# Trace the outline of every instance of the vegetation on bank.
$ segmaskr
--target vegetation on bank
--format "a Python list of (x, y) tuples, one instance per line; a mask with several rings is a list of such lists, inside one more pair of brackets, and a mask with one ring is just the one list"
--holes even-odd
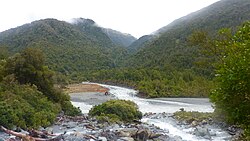
[(216, 42), (216, 46), (223, 48), (223, 52), (220, 55), (220, 62), (217, 62), (216, 73), (216, 80), (218, 83), (217, 88), (213, 91), (211, 95), (211, 99), (215, 104), (217, 108), (222, 110), (225, 115), (228, 122), (230, 123), (242, 125), (245, 130), (245, 134), (247, 135), (247, 139), (250, 140), (250, 80), (250, 22), (243, 23), (243, 25), (234, 35), (227, 38), (222, 42)]
[(194, 121), (199, 123), (203, 121), (203, 122), (207, 122), (211, 120), (213, 117), (214, 116), (213, 113), (206, 113), (196, 112), (192, 112), (188, 111), (190, 112), (184, 111), (179, 111), (174, 113), (174, 118), (180, 121), (183, 121), (189, 123), (187, 124), (191, 124)]
[(42, 53), (40, 50), (33, 48), (28, 48), (21, 52), (8, 58), (5, 58), (0, 61), (0, 124), (9, 128), (15, 127), (28, 128), (37, 128), (41, 126), (45, 127), (52, 124), (57, 116), (62, 110), (68, 115), (76, 115), (80, 113), (78, 109), (72, 106), (69, 96), (60, 90), (55, 88), (53, 81), (54, 72), (48, 69), (44, 64), (44, 58)]
[(142, 114), (139, 110), (137, 105), (133, 102), (132, 101), (120, 100), (110, 100), (108, 101), (103, 103), (99, 105), (94, 106), (89, 112), (89, 115), (97, 117), (98, 120), (102, 122), (112, 122), (110, 123), (119, 122), (132, 122), (135, 120), (139, 120), (142, 118)]
[(202, 32), (195, 33), (193, 36), (193, 41), (196, 41), (201, 48), (201, 49), (209, 59), (206, 59), (214, 66), (216, 74), (215, 80), (217, 84), (215, 88), (211, 93), (210, 97), (211, 101), (215, 103), (216, 109), (217, 114), (223, 115), (226, 121), (231, 124), (236, 124), (241, 126), (245, 131), (246, 139), (250, 140), (250, 89), (250, 26), (250, 22), (246, 22), (234, 33), (228, 29), (224, 29), (219, 32), (218, 36), (214, 36), (212, 37)]
[(167, 66), (163, 68), (132, 68), (114, 69), (94, 71), (89, 73), (86, 73), (81, 75), (85, 80), (89, 80), (95, 82), (111, 82), (119, 84), (122, 84), (133, 87), (137, 89), (147, 97), (149, 98), (160, 97), (208, 97), (209, 91), (213, 87), (213, 83), (210, 79), (197, 75), (192, 69), (179, 71), (175, 68), (171, 66)]

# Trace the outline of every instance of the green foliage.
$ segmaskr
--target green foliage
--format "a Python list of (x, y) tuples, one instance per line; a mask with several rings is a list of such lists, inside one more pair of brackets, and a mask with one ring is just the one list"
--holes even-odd
[(70, 97), (66, 94), (59, 90), (54, 87), (53, 78), (54, 73), (44, 66), (44, 59), (43, 55), (41, 51), (34, 48), (27, 48), (19, 54), (16, 54), (6, 60), (2, 60), (0, 63), (0, 124), (10, 128), (17, 126), (23, 128), (37, 128), (41, 126), (47, 126), (51, 125), (54, 121), (58, 113), (62, 110), (68, 115), (76, 115), (80, 113), (80, 110), (74, 107), (70, 102)]
[(119, 62), (123, 59), (126, 54), (125, 48), (115, 46), (108, 36), (103, 32), (101, 28), (90, 22), (88, 23), (84, 21), (74, 24), (72, 24), (54, 19), (45, 19), (37, 21), (12, 29), (5, 31), (0, 34), (0, 46), (6, 46), (10, 53), (13, 54), (21, 51), (26, 48), (30, 47), (34, 47), (38, 48), (43, 51), (44, 55), (46, 58), (45, 63), (51, 69), (62, 74), (67, 75), (74, 73), (78, 73), (84, 71), (91, 70), (108, 69), (117, 66)]
[(213, 118), (214, 114), (213, 116), (213, 113), (207, 113), (195, 112), (179, 111), (177, 112), (175, 112), (174, 115), (175, 118), (180, 121), (185, 121), (190, 124), (191, 123), (194, 121), (201, 122), (204, 120), (208, 121), (209, 119)]
[[(40, 126), (47, 126), (52, 124), (53, 123), (56, 116), (59, 113), (60, 109), (60, 105), (56, 104), (54, 104), (50, 101), (40, 92), (39, 92), (35, 86), (23, 85), (19, 85), (17, 82), (9, 81), (14, 79), (12, 78), (6, 78), (0, 85), (1, 88), (0, 93), (0, 120), (0, 124), (7, 127), (12, 128), (14, 125), (23, 128), (28, 128), (30, 127), (37, 128)], [(7, 76), (10, 77), (12, 76)]]
[(250, 22), (247, 22), (225, 43), (217, 42), (218, 46), (223, 45), (225, 49), (224, 54), (221, 58), (222, 61), (217, 64), (217, 72), (216, 70), (217, 75), (216, 79), (218, 82), (218, 88), (212, 92), (211, 99), (216, 105), (216, 107), (222, 110), (226, 115), (227, 120), (231, 123), (244, 125), (244, 126), (249, 131), (245, 133), (249, 133), (250, 129), (249, 127), (250, 123), (250, 91), (250, 41)]
[(3, 101), (1, 101), (0, 104), (0, 116), (1, 120), (0, 121), (0, 125), (2, 125), (8, 128), (10, 128), (14, 126), (15, 125), (14, 121), (17, 121), (18, 117), (15, 114), (15, 112), (13, 108), (5, 102)]
[(133, 87), (137, 89), (142, 93), (144, 93), (146, 97), (207, 97), (209, 93), (211, 88), (213, 88), (213, 82), (203, 77), (198, 75), (192, 70), (185, 70), (179, 71), (175, 68), (169, 65), (165, 65), (164, 69), (154, 68), (148, 68), (150, 69), (143, 68), (137, 69), (133, 68), (113, 69), (96, 71), (92, 72), (83, 74), (81, 78), (84, 78), (91, 81), (104, 82), (112, 82), (115, 84), (121, 84)]
[(0, 60), (5, 59), (9, 56), (9, 52), (7, 48), (8, 47), (0, 46)]
[(131, 122), (134, 120), (138, 120), (142, 118), (142, 113), (138, 110), (138, 106), (133, 102), (132, 101), (120, 100), (112, 100), (105, 102), (100, 105), (95, 106), (89, 111), (89, 115), (92, 116), (96, 116), (100, 119), (104, 120), (106, 116), (110, 120), (107, 120), (111, 122), (113, 121)]

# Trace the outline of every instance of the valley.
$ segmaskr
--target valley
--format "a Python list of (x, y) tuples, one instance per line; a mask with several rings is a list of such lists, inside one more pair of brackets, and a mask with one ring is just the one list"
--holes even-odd
[[(227, 125), (232, 125), (243, 130), (240, 136), (245, 140), (250, 140), (250, 106), (249, 101), (250, 81), (250, 54), (249, 50), (250, 44), (250, 0), (219, 0), (211, 5), (178, 19), (148, 35), (144, 35), (138, 39), (130, 34), (103, 27), (90, 18), (74, 18), (70, 22), (51, 18), (45, 18), (0, 32), (0, 124), (9, 128), (18, 127), (25, 129), (31, 128), (46, 127), (53, 124), (58, 114), (62, 112), (68, 116), (76, 116), (89, 111), (94, 105), (98, 105), (110, 100), (130, 100), (138, 105), (138, 109), (143, 113), (173, 113), (183, 108), (187, 111), (214, 112), (216, 120), (220, 120)], [(101, 119), (107, 117), (115, 121), (119, 119), (115, 114), (105, 113), (101, 106), (94, 112)], [(141, 120), (154, 124), (163, 124), (164, 119), (155, 121), (156, 116)], [(223, 130), (223, 139), (228, 140), (227, 135)], [(91, 82), (95, 84), (79, 84), (83, 82)], [(113, 95), (102, 95), (108, 91)], [(192, 136), (190, 140), (200, 140)], [(211, 140), (221, 140), (210, 137)], [(115, 107), (114, 111), (120, 113)], [(139, 113), (134, 114), (140, 118)], [(215, 109), (211, 108), (212, 103)], [(84, 92), (88, 94), (78, 94)], [(102, 94), (101, 98), (98, 94)], [(178, 130), (186, 130), (182, 128)]]

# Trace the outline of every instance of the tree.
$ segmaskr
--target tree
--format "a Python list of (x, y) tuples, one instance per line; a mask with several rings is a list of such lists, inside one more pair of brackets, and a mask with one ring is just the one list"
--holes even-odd
[(9, 75), (15, 74), (14, 75), (16, 79), (20, 84), (35, 85), (39, 91), (43, 93), (48, 99), (61, 105), (63, 110), (70, 115), (74, 115), (80, 113), (80, 112), (77, 108), (73, 107), (71, 103), (68, 101), (70, 101), (70, 97), (66, 94), (64, 93), (60, 90), (55, 88), (53, 80), (54, 72), (50, 70), (49, 69), (48, 67), (44, 65), (45, 59), (43, 54), (41, 50), (34, 48), (26, 48), (26, 49), (21, 52), (21, 53), (14, 55), (14, 56), (7, 59), (6, 66), (6, 74)]
[[(224, 114), (226, 119), (229, 123), (242, 125), (242, 127), (246, 129), (246, 134), (250, 135), (250, 72), (250, 22), (245, 22), (234, 34), (228, 34), (227, 30), (221, 30), (219, 34), (225, 36), (218, 36), (214, 39), (201, 36), (204, 40), (193, 39), (201, 43), (202, 49), (206, 51), (210, 51), (210, 55), (209, 57), (213, 59), (213, 63), (215, 68), (216, 77), (215, 78), (217, 86), (215, 90), (213, 90), (210, 96), (211, 101), (214, 102), (217, 110)], [(209, 44), (204, 45), (207, 41), (209, 38)]]

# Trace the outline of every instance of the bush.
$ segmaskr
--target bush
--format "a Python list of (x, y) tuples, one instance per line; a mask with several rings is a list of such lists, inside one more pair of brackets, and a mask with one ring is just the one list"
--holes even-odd
[(1, 90), (0, 91), (0, 125), (2, 125), (6, 127), (11, 128), (14, 126), (17, 126), (23, 128), (36, 128), (40, 126), (46, 127), (47, 126), (51, 125), (54, 121), (61, 108), (59, 104), (56, 104), (50, 101), (39, 91), (37, 89), (35, 86), (32, 87), (28, 85), (20, 85), (14, 82), (11, 83), (13, 84), (6, 84), (0, 83)]
[(125, 122), (131, 122), (134, 120), (138, 120), (142, 118), (142, 113), (138, 110), (138, 106), (133, 102), (132, 101), (120, 100), (111, 100), (99, 105), (95, 106), (90, 110), (89, 115), (92, 116), (97, 116), (97, 118), (101, 119), (105, 119), (106, 116), (109, 123), (111, 121), (116, 122), (120, 121)]
[(249, 74), (250, 68), (250, 35), (249, 37), (250, 29), (250, 22), (247, 22), (237, 31), (235, 35), (225, 42), (217, 42), (218, 46), (222, 46), (225, 48), (225, 52), (221, 58), (222, 62), (218, 63), (217, 70), (217, 77), (216, 79), (218, 83), (218, 88), (212, 92), (211, 99), (215, 104), (217, 108), (221, 110), (225, 114), (226, 118), (229, 123), (242, 125), (243, 128), (245, 128), (247, 136), (250, 137), (250, 104), (250, 72)]

